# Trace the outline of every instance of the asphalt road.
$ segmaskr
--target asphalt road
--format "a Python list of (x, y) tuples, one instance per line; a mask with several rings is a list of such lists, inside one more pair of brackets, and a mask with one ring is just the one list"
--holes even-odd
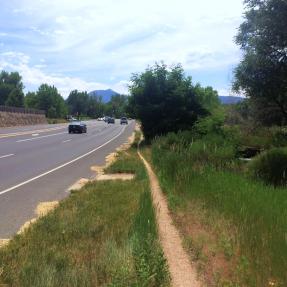
[(60, 200), (68, 196), (67, 189), (80, 178), (90, 178), (95, 176), (95, 173), (90, 170), (91, 165), (104, 165), (106, 156), (127, 140), (134, 130), (135, 122), (131, 120), (128, 125), (121, 125), (117, 119), (116, 123), (109, 125), (103, 122), (95, 121), (91, 121), (87, 122), (88, 134), (69, 134), (67, 131), (67, 124), (57, 125), (42, 125), (26, 127), (21, 127), (5, 129), (0, 129), (0, 239), (9, 238), (16, 233), (25, 222), (35, 217), (35, 210), (39, 202)]

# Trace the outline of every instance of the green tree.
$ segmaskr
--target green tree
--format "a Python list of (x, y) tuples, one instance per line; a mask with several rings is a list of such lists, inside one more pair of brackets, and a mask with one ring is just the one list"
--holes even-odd
[(199, 117), (207, 113), (197, 100), (194, 92), (194, 88), (190, 77), (185, 77), (184, 72), (180, 64), (169, 69), (164, 63), (156, 64), (152, 67), (147, 68), (146, 71), (140, 74), (134, 74), (131, 79), (131, 84), (130, 88), (131, 98), (128, 102), (134, 106), (128, 108), (135, 114), (137, 118), (141, 120), (143, 131), (146, 139), (150, 140), (156, 136), (170, 132), (182, 130), (190, 129)]
[(88, 108), (87, 115), (92, 118), (96, 118), (101, 117), (104, 115), (105, 108), (105, 104), (102, 102), (102, 98), (97, 96), (90, 96), (89, 99), (88, 104)]
[(26, 108), (30, 108), (39, 109), (38, 104), (39, 104), (38, 95), (34, 92), (28, 92), (25, 97), (24, 100), (24, 104)]
[(67, 105), (68, 105), (69, 113), (75, 115), (87, 115), (89, 104), (89, 94), (88, 96), (87, 92), (80, 92), (77, 90), (73, 90), (69, 95), (69, 96), (66, 101)]
[(206, 87), (202, 87), (199, 83), (195, 85), (194, 90), (194, 91), (196, 98), (201, 105), (207, 110), (210, 112), (214, 111), (216, 109), (220, 106), (220, 101), (218, 96), (218, 92), (211, 87), (210, 86)]
[(42, 84), (39, 88), (36, 94), (32, 93), (27, 94), (28, 98), (25, 101), (27, 107), (33, 108), (37, 108), (45, 111), (46, 112), (46, 116), (50, 118), (62, 118), (66, 116), (67, 112), (67, 108), (65, 104), (65, 102), (61, 95), (59, 94), (56, 87), (47, 85), (48, 84)]
[(269, 109), (281, 114), (281, 118), (287, 120), (287, 25), (287, 0), (245, 0), (246, 7), (245, 20), (241, 25), (235, 42), (240, 46), (243, 51), (243, 59), (235, 70), (235, 80), (233, 86), (236, 91), (242, 91), (251, 99), (254, 104), (260, 105), (259, 112), (263, 109)]
[(126, 115), (126, 111), (128, 102), (128, 99), (126, 95), (122, 95), (118, 94), (112, 96), (110, 101), (106, 104), (105, 111), (106, 114), (118, 118), (122, 116)]
[(12, 106), (23, 107), (24, 105), (24, 98), (23, 89), (24, 87), (22, 82), (22, 78), (18, 72), (12, 72), (10, 73), (5, 71), (1, 71), (0, 76), (0, 105), (7, 105)]
[(24, 105), (24, 95), (23, 91), (18, 88), (14, 88), (9, 94), (7, 99), (5, 103), (6, 106), (21, 107), (25, 106)]

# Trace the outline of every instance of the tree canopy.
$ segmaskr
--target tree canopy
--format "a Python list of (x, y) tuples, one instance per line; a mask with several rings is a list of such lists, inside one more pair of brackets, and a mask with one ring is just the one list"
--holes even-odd
[(24, 98), (22, 78), (19, 74), (18, 72), (12, 72), (10, 73), (5, 71), (1, 71), (0, 76), (0, 105), (4, 105), (18, 107), (23, 107), (24, 105)]
[(286, 122), (287, 120), (287, 25), (287, 0), (245, 0), (246, 7), (245, 20), (240, 26), (236, 41), (243, 51), (243, 59), (235, 70), (235, 79), (233, 87), (237, 91), (243, 91), (247, 97), (251, 99), (253, 104), (259, 107), (258, 111), (267, 108), (271, 111), (277, 111)]
[(57, 88), (53, 86), (49, 86), (48, 84), (42, 84), (38, 89), (36, 93), (27, 93), (26, 97), (25, 98), (25, 106), (31, 108), (39, 109), (45, 111), (47, 117), (52, 118), (61, 118), (66, 116), (67, 112), (67, 107), (66, 107), (64, 99), (62, 97), (58, 92)]
[(146, 71), (140, 74), (134, 74), (131, 79), (130, 91), (131, 95), (129, 102), (130, 106), (129, 109), (137, 118), (141, 120), (143, 131), (146, 139), (149, 140), (158, 135), (165, 134), (169, 132), (190, 129), (199, 117), (208, 113), (197, 100), (191, 78), (185, 76), (183, 69), (180, 64), (169, 68), (163, 63), (157, 64), (146, 69)]

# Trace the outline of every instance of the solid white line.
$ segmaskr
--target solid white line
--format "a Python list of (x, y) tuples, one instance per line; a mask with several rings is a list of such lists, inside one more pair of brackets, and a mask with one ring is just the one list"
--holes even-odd
[(15, 189), (27, 184), (33, 181), (45, 176), (73, 163), (93, 153), (101, 148), (111, 142), (118, 137), (123, 133), (126, 127), (124, 127), (121, 131), (121, 132), (111, 139), (103, 144), (92, 150), (72, 160), (61, 165), (46, 172), (32, 178), (28, 180), (9, 188), (4, 190), (0, 192), (0, 195), (4, 194)]
[(16, 155), (14, 154), (6, 154), (8, 155), (0, 156), (0, 159), (5, 158)]
[(72, 140), (70, 139), (68, 140), (66, 140), (61, 143), (71, 142), (70, 141)]
[(62, 133), (58, 133), (49, 135), (41, 136), (33, 138), (25, 139), (16, 141), (17, 143), (22, 142), (37, 140), (43, 138), (54, 136), (67, 133), (68, 132), (60, 132)]

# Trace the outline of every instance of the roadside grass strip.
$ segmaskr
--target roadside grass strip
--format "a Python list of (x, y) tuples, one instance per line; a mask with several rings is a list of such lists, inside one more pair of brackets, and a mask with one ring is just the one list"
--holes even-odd
[(0, 283), (10, 286), (104, 286), (169, 286), (169, 276), (165, 259), (158, 240), (157, 227), (149, 189), (149, 181), (145, 170), (137, 155), (136, 148), (132, 147), (128, 150), (119, 154), (116, 161), (109, 167), (110, 171), (114, 171), (118, 173), (132, 173), (136, 175), (131, 181), (95, 181), (88, 183), (81, 189), (72, 191), (68, 198), (59, 203), (58, 207), (38, 220), (21, 234), (17, 235), (4, 247), (0, 249)]

